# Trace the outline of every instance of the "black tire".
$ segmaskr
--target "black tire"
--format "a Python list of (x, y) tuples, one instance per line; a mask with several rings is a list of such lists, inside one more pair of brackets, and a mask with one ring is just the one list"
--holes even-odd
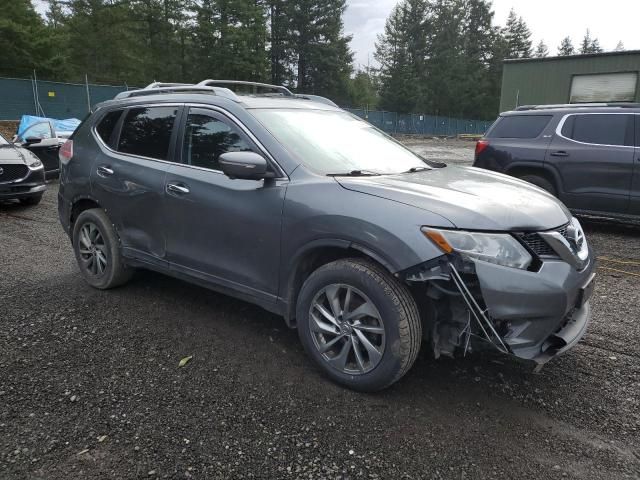
[[(114, 288), (124, 284), (132, 277), (133, 270), (126, 266), (121, 255), (118, 236), (108, 217), (104, 211), (96, 208), (83, 211), (75, 221), (73, 231), (73, 247), (77, 262), (81, 272), (88, 284), (95, 288), (104, 290)], [(87, 248), (81, 239), (82, 232), (85, 227), (95, 232), (92, 227), (96, 229), (99, 235), (99, 246), (93, 246), (94, 253), (99, 250), (102, 254), (102, 258), (106, 258), (105, 265), (101, 271), (97, 267), (93, 268), (98, 259), (94, 256), (93, 261), (85, 259), (93, 254), (87, 254)]]
[(546, 191), (552, 195), (557, 197), (557, 192), (555, 187), (550, 181), (543, 177), (536, 175), (524, 175), (519, 177), (520, 179), (537, 186), (541, 188)]
[[(299, 336), (306, 352), (314, 361), (332, 380), (354, 390), (368, 392), (379, 391), (393, 384), (406, 374), (413, 364), (419, 352), (422, 335), (422, 326), (417, 305), (408, 289), (384, 269), (373, 262), (361, 259), (343, 259), (325, 265), (311, 274), (305, 282), (299, 294), (296, 313)], [(384, 331), (384, 348), (381, 358), (372, 370), (359, 372), (355, 374), (347, 373), (331, 365), (319, 350), (317, 343), (318, 333), (314, 333), (311, 328), (311, 314), (312, 304), (323, 289), (336, 284), (340, 284), (349, 289), (353, 288), (366, 295), (379, 313)], [(355, 359), (355, 352), (351, 351), (351, 358)]]
[(43, 195), (41, 192), (40, 194), (20, 199), (19, 201), (22, 205), (29, 206), (35, 206), (39, 204), (41, 202)]

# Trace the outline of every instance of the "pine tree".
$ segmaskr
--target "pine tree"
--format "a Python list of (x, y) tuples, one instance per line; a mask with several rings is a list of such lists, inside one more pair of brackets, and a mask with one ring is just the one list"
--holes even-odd
[(267, 21), (265, 5), (254, 0), (203, 0), (194, 6), (195, 18), (192, 39), (195, 71), (192, 75), (199, 79), (216, 78), (265, 81), (267, 76), (268, 62), (266, 49)]
[(54, 40), (49, 29), (33, 7), (29, 0), (6, 0), (0, 3), (0, 52), (2, 52), (2, 59), (0, 63), (0, 75), (16, 77), (27, 77), (32, 75), (33, 70), (37, 69), (39, 77), (56, 78), (64, 67), (59, 61), (59, 57)]
[(519, 17), (513, 9), (509, 13), (505, 29), (503, 31), (507, 46), (507, 58), (527, 58), (531, 57), (532, 51), (531, 32), (522, 17)]
[(368, 70), (361, 70), (356, 73), (350, 84), (350, 106), (357, 108), (364, 108), (370, 110), (376, 108), (378, 103), (377, 80), (371, 70), (367, 69)]
[(380, 64), (380, 108), (404, 113), (413, 111), (421, 100), (421, 86), (419, 82), (424, 82), (426, 76), (425, 63), (427, 52), (426, 45), (427, 39), (425, 30), (427, 17), (427, 3), (422, 0), (404, 0), (393, 9), (387, 20), (383, 34), (379, 35), (376, 44), (375, 58)]
[(625, 47), (622, 41), (619, 41), (617, 45), (614, 50), (616, 52), (620, 52), (625, 51)]
[(589, 29), (587, 29), (581, 45), (580, 52), (582, 54), (591, 54), (604, 52), (600, 45), (599, 40), (591, 37), (591, 33)]
[(574, 55), (575, 53), (575, 49), (572, 42), (571, 38), (567, 36), (562, 40), (560, 45), (558, 48), (558, 55), (561, 56), (567, 56)]
[(543, 40), (540, 40), (533, 55), (534, 57), (539, 58), (543, 58), (548, 56), (549, 52), (547, 45), (545, 44)]

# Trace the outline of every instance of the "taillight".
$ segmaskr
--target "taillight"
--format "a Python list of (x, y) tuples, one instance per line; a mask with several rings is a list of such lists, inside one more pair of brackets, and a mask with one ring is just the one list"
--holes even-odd
[(486, 140), (479, 140), (476, 144), (475, 150), (475, 154), (476, 158), (489, 146), (489, 142)]
[(61, 163), (65, 164), (69, 162), (73, 156), (73, 140), (67, 140), (61, 147), (59, 151), (59, 158)]

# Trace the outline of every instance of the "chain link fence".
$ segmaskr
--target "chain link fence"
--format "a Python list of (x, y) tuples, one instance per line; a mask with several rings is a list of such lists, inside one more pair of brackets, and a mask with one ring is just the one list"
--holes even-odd
[(380, 129), (390, 134), (405, 135), (448, 136), (455, 136), (463, 134), (476, 135), (481, 135), (485, 133), (493, 122), (489, 121), (475, 120), (420, 114), (400, 114), (392, 112), (376, 111), (370, 111), (363, 109), (346, 109), (352, 113), (368, 121)]
[[(118, 93), (134, 88), (126, 85), (120, 86), (86, 84), (76, 84), (26, 79), (0, 78), (0, 120), (18, 120), (24, 115), (34, 115), (60, 119), (71, 118), (83, 119), (95, 104), (114, 98)], [(365, 109), (346, 109), (354, 114), (366, 120), (387, 133), (403, 135), (452, 136), (463, 134), (483, 134), (493, 122), (419, 114), (402, 114), (380, 111), (369, 111)]]

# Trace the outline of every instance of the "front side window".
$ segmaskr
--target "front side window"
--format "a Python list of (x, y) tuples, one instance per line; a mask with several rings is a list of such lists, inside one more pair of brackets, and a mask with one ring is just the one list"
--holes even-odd
[(566, 119), (561, 132), (564, 137), (583, 143), (618, 146), (633, 146), (633, 115), (605, 114), (585, 114), (570, 116)]
[(167, 161), (173, 126), (177, 115), (177, 107), (137, 107), (129, 109), (123, 123), (118, 144), (118, 151), (129, 154)]
[(9, 143), (0, 133), (0, 145), (8, 145)]
[(96, 131), (102, 140), (108, 145), (110, 144), (110, 140), (117, 124), (122, 114), (123, 110), (116, 110), (106, 114), (99, 123), (97, 127), (96, 126)]
[(193, 110), (188, 114), (183, 145), (183, 162), (190, 165), (215, 170), (221, 170), (219, 163), (219, 158), (223, 153), (232, 152), (253, 151), (252, 147), (237, 128), (229, 123), (209, 113), (198, 110)]
[(251, 112), (290, 153), (311, 169), (324, 175), (339, 175), (357, 171), (369, 174), (389, 174), (406, 172), (412, 169), (429, 169), (431, 164), (369, 124), (352, 115), (342, 111), (301, 109), (256, 109)]
[(41, 122), (33, 125), (25, 130), (21, 136), (21, 140), (24, 141), (31, 138), (44, 139), (48, 139), (52, 138), (51, 125), (47, 122)]
[(543, 131), (548, 124), (552, 117), (551, 115), (514, 115), (501, 118), (488, 133), (488, 138), (506, 138), (529, 139), (537, 138)]

